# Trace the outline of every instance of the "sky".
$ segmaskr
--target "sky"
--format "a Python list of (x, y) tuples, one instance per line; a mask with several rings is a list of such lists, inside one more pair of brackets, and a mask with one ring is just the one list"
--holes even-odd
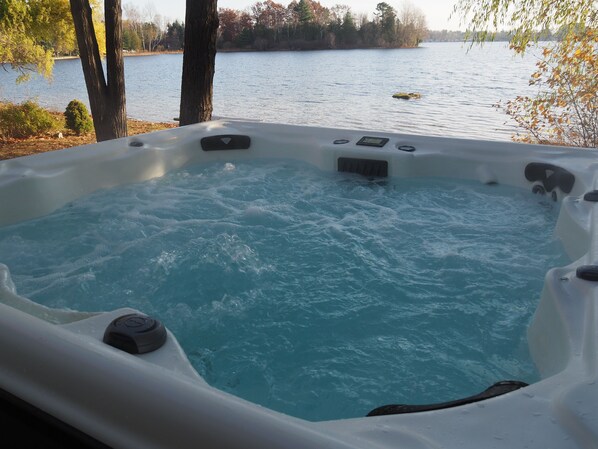
[[(457, 0), (412, 0), (410, 3), (422, 10), (427, 20), (428, 28), (432, 30), (457, 30), (462, 28), (458, 19), (449, 20), (453, 6)], [(161, 15), (169, 22), (176, 20), (184, 21), (185, 9), (185, 0), (122, 0), (123, 5), (132, 4), (142, 10), (148, 3), (153, 5), (157, 13)], [(381, 0), (319, 0), (324, 7), (331, 7), (337, 4), (349, 5), (354, 13), (367, 13), (372, 14), (375, 10), (376, 6)], [(258, 0), (218, 0), (218, 7), (244, 10)], [(386, 0), (390, 5), (399, 11), (404, 0)], [(292, 0), (277, 0), (278, 3), (287, 4)]]

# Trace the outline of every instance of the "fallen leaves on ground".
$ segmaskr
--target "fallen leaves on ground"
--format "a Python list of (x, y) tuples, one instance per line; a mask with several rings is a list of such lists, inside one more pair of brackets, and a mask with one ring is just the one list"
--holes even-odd
[[(96, 142), (95, 133), (80, 136), (67, 129), (63, 129), (43, 136), (39, 136), (23, 139), (14, 139), (0, 140), (0, 160), (4, 159), (8, 159), (67, 148), (94, 143)], [(142, 134), (165, 129), (177, 127), (179, 124), (172, 122), (150, 122), (132, 119), (128, 119), (128, 134), (133, 135)], [(59, 138), (59, 131), (63, 135)]]

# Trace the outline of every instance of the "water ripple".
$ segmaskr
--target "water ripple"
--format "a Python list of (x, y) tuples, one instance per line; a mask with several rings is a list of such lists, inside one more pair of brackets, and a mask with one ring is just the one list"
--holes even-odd
[(537, 375), (526, 349), (525, 329), (534, 311), (547, 268), (567, 263), (551, 232), (559, 209), (557, 204), (540, 202), (531, 192), (506, 187), (423, 179), (393, 180), (380, 185), (357, 176), (322, 172), (295, 162), (238, 162), (233, 165), (218, 163), (193, 167), (153, 181), (95, 193), (43, 218), (0, 229), (0, 261), (10, 267), (18, 292), (46, 305), (84, 310), (109, 310), (127, 305), (158, 317), (175, 333), (196, 368), (212, 385), (277, 410), (314, 420), (361, 416), (382, 403), (423, 403), (449, 400), (476, 393), (503, 377), (534, 381)]
[[(510, 118), (492, 106), (500, 101), (505, 102), (519, 95), (534, 94), (533, 88), (527, 84), (537, 58), (531, 51), (525, 58), (515, 58), (505, 43), (497, 42), (469, 50), (460, 43), (426, 43), (419, 49), (292, 52), (241, 53), (221, 53), (217, 55), (214, 83), (214, 116), (296, 124), (380, 130), (430, 135), (440, 135), (499, 140), (508, 140), (517, 128)], [(169, 121), (178, 116), (182, 55), (158, 55), (139, 58), (125, 58), (128, 114), (135, 118), (158, 121)], [(14, 84), (16, 73), (0, 71), (0, 98), (19, 102), (34, 96), (43, 105), (62, 111), (73, 97), (85, 101), (87, 97), (79, 60), (55, 61), (54, 80), (50, 85), (40, 77), (19, 85)], [(415, 91), (424, 95), (421, 100), (407, 102), (391, 98), (396, 91)]]

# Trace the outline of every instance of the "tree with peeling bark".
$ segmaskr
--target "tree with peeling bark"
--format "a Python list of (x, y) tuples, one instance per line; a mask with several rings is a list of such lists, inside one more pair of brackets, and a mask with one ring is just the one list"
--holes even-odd
[(127, 130), (124, 71), (122, 45), (122, 12), (120, 0), (104, 0), (104, 10), (106, 37), (106, 77), (102, 68), (101, 57), (92, 19), (92, 11), (89, 0), (70, 0), (71, 12), (73, 17), (82, 66), (90, 103), (97, 141), (101, 141), (127, 136)]
[(208, 0), (202, 1), (186, 0), (186, 9), (182, 82), (181, 87), (180, 120), (180, 126), (211, 120), (213, 108), (212, 103), (217, 34), (219, 22), (217, 8), (217, 0)]

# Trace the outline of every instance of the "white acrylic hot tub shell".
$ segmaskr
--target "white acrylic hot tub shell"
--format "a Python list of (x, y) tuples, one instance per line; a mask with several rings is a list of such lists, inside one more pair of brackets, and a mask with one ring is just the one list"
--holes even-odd
[[(531, 189), (532, 184), (524, 178), (524, 168), (531, 162), (544, 162), (564, 168), (577, 177), (571, 194), (557, 193), (562, 205), (556, 231), (574, 263), (548, 271), (539, 306), (528, 333), (529, 348), (543, 379), (536, 384), (496, 398), (451, 409), (412, 414), (362, 418), (313, 423), (271, 411), (210, 387), (194, 371), (171, 334), (166, 345), (154, 353), (134, 357), (100, 342), (107, 323), (130, 309), (95, 314), (50, 310), (17, 295), (6, 267), (0, 264), (0, 388), (114, 448), (364, 448), (539, 448), (598, 448), (598, 290), (595, 283), (576, 278), (576, 266), (598, 264), (598, 206), (582, 199), (585, 192), (597, 189), (598, 151), (496, 142), (438, 138), (233, 121), (217, 121), (97, 144), (0, 162), (0, 226), (44, 215), (83, 195), (102, 188), (153, 178), (187, 164), (211, 161), (232, 161), (248, 158), (290, 158), (302, 160), (326, 170), (336, 170), (338, 156), (388, 160), (390, 176), (437, 176), (493, 182)], [(202, 152), (199, 142), (204, 135), (245, 134), (253, 139), (249, 151)], [(390, 138), (385, 148), (358, 147), (354, 144), (363, 134)], [(414, 154), (399, 151), (396, 144), (416, 146)], [(348, 144), (334, 145), (335, 139), (349, 139)], [(131, 141), (143, 142), (143, 147), (128, 146)]]

